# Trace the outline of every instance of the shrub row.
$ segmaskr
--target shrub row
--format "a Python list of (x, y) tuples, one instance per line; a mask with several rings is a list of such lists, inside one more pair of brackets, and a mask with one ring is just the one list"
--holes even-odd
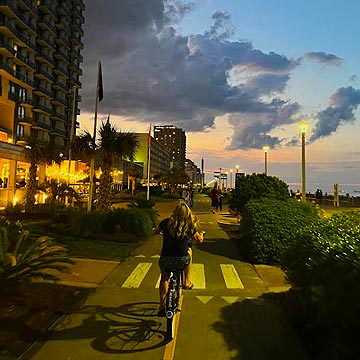
[(91, 237), (92, 235), (105, 233), (109, 234), (120, 233), (130, 233), (141, 239), (149, 237), (154, 226), (156, 226), (157, 212), (151, 208), (144, 209), (136, 207), (121, 208), (104, 213), (96, 211), (92, 211), (88, 213), (76, 208), (68, 207), (58, 212), (53, 218), (52, 229), (57, 232), (86, 237)]
[(298, 231), (304, 224), (311, 223), (319, 218), (317, 209), (313, 206), (289, 199), (285, 201), (263, 198), (259, 200), (252, 200), (248, 201), (243, 210), (241, 224), (242, 240), (244, 248), (251, 262), (256, 263), (271, 264), (280, 264), (282, 255), (285, 251), (295, 243)]
[(351, 359), (358, 358), (355, 349), (357, 331), (360, 320), (360, 304), (358, 300), (360, 295), (360, 212), (346, 212), (321, 219), (315, 206), (292, 200), (282, 201), (271, 199), (249, 200), (244, 208), (241, 223), (242, 239), (251, 261), (256, 263), (279, 264), (284, 270), (288, 280), (292, 285), (292, 289), (287, 296), (287, 305), (296, 324), (314, 358), (338, 359), (342, 358)]

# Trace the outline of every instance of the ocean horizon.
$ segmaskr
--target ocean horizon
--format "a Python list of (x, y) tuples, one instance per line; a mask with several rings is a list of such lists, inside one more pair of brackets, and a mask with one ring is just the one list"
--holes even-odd
[[(339, 189), (339, 195), (344, 195), (349, 194), (350, 197), (360, 197), (360, 184), (344, 184), (338, 183)], [(306, 188), (306, 192), (309, 193), (315, 193), (317, 189), (321, 189), (324, 195), (326, 192), (329, 196), (334, 194), (334, 184), (324, 184), (314, 183), (312, 184), (307, 184)], [(301, 191), (301, 183), (288, 183), (289, 189), (294, 191), (298, 190)]]

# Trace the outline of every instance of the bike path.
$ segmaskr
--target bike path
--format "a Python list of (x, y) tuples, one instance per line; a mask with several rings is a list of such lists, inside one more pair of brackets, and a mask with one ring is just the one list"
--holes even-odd
[[(206, 277), (206, 287), (185, 292), (175, 349), (174, 359), (186, 358), (195, 359), (205, 356), (209, 359), (282, 359), (282, 353), (287, 354), (287, 358), (306, 359), (303, 350), (280, 308), (260, 297), (264, 293), (270, 291), (270, 285), (282, 285), (273, 274), (266, 279), (269, 272), (266, 268), (262, 269), (262, 273), (250, 264), (238, 260), (237, 249), (217, 223), (219, 216), (211, 213), (209, 198), (196, 198), (195, 209), (205, 230), (207, 242), (194, 248), (194, 263), (203, 265)], [(166, 350), (165, 331), (165, 320), (156, 316), (158, 304), (158, 290), (155, 285), (159, 274), (157, 263), (161, 245), (161, 237), (157, 236), (146, 242), (136, 250), (133, 256), (114, 268), (78, 312), (65, 316), (56, 323), (47, 341), (38, 343), (34, 348), (32, 357), (24, 357), (37, 360), (114, 359), (120, 356), (124, 359), (162, 359)], [(228, 289), (220, 264), (231, 266), (239, 276), (243, 285), (242, 289)], [(162, 218), (174, 208), (174, 204), (160, 204)], [(141, 280), (141, 271), (133, 275), (139, 264), (152, 264), (140, 266), (147, 272)], [(131, 276), (133, 280), (128, 287), (123, 287)], [(130, 287), (138, 282), (139, 287)]]

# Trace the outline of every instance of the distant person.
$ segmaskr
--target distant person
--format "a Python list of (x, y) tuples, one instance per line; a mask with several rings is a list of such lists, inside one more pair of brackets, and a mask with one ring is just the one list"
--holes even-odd
[(182, 191), (182, 193), (181, 197), (185, 202), (187, 201), (188, 193), (187, 189), (184, 188)]
[(219, 188), (218, 195), (218, 207), (221, 212), (222, 210), (222, 200), (223, 196), (220, 189)]
[(215, 214), (218, 208), (218, 196), (219, 192), (217, 186), (217, 184), (215, 184), (211, 192), (211, 202), (212, 212)]
[(192, 188), (193, 187), (189, 187), (188, 196), (188, 206), (189, 204), (190, 208), (193, 208), (194, 204), (194, 192)]

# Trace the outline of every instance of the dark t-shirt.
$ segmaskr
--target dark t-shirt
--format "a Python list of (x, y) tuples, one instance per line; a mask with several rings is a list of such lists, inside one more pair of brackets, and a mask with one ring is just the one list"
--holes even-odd
[(160, 222), (159, 227), (163, 234), (163, 244), (161, 252), (161, 256), (174, 256), (179, 257), (188, 255), (188, 249), (191, 245), (192, 236), (194, 235), (195, 231), (194, 229), (193, 232), (189, 237), (174, 237), (170, 235), (168, 226), (169, 218), (166, 218)]

